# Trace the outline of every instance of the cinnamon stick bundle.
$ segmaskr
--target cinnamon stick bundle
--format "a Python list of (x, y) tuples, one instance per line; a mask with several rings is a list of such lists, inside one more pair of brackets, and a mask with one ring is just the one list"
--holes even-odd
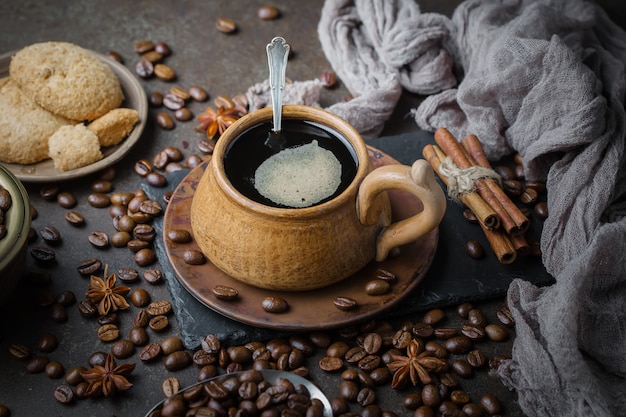
[[(506, 232), (512, 235), (522, 235), (528, 228), (529, 223), (528, 220), (502, 190), (496, 182), (491, 178), (480, 178), (475, 181), (476, 188), (480, 195), (492, 208), (497, 213)], [(451, 158), (455, 165), (462, 169), (467, 169), (477, 165), (480, 166), (456, 139), (446, 128), (438, 128), (434, 136), (436, 142), (443, 151)], [(481, 159), (477, 152), (476, 156)]]
[[(495, 229), (499, 227), (500, 221), (497, 214), (482, 198), (478, 193), (475, 192), (471, 193), (467, 193), (460, 196), (461, 202), (470, 209), (476, 216), (480, 224), (489, 229)], [(435, 172), (446, 186), (448, 186), (448, 178), (440, 172), (441, 160), (441, 150), (434, 146), (429, 144), (424, 147), (422, 152), (424, 157), (430, 164)]]

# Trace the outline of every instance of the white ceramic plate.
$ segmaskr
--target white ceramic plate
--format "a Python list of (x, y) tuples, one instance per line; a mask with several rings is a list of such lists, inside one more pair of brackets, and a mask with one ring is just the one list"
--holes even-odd
[[(69, 171), (61, 171), (55, 168), (53, 161), (49, 159), (33, 164), (28, 165), (5, 163), (1, 163), (20, 180), (24, 182), (53, 182), (78, 178), (101, 170), (121, 160), (139, 140), (146, 124), (148, 113), (148, 108), (146, 94), (138, 79), (125, 67), (121, 64), (104, 55), (92, 51), (96, 56), (111, 67), (120, 81), (125, 99), (121, 106), (138, 110), (139, 120), (127, 138), (118, 144), (110, 147), (102, 148), (103, 159), (84, 167)], [(16, 50), (0, 55), (0, 78), (8, 75), (10, 61)]]

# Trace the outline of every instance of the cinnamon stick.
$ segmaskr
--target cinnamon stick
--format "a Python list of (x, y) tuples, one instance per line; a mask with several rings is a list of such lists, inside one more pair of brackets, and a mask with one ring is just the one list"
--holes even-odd
[[(490, 191), (499, 202), (501, 206), (505, 209), (515, 226), (512, 226), (511, 230), (506, 230), (511, 234), (516, 236), (523, 235), (527, 230), (529, 226), (529, 220), (510, 199), (509, 197), (495, 181), (489, 179), (486, 184)], [(474, 160), (477, 164), (485, 168), (492, 169), (490, 162), (488, 160), (476, 135), (467, 135), (463, 141), (463, 145), (470, 155), (470, 158)]]
[(481, 224), (486, 237), (495, 255), (500, 263), (505, 264), (509, 264), (514, 262), (518, 254), (508, 234), (501, 228), (493, 230), (484, 228)]
[[(467, 193), (460, 196), (461, 202), (471, 210), (476, 216), (479, 222), (487, 229), (495, 229), (499, 227), (500, 223), (499, 217), (493, 210), (482, 198), (478, 193), (474, 192), (475, 193)], [(424, 157), (430, 164), (435, 172), (446, 186), (448, 186), (448, 178), (440, 172), (441, 156), (442, 151), (437, 147), (429, 144), (424, 147), (422, 152)]]

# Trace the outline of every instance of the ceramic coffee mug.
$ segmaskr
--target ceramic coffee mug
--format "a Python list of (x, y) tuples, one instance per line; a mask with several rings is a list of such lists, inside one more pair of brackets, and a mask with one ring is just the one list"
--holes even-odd
[[(251, 179), (260, 164), (275, 152), (263, 143), (271, 128), (272, 110), (268, 108), (252, 112), (233, 123), (218, 140), (211, 159), (197, 186), (191, 205), (191, 223), (195, 241), (209, 260), (233, 278), (260, 288), (289, 291), (305, 291), (327, 286), (347, 278), (373, 260), (383, 261), (393, 248), (415, 241), (438, 226), (445, 212), (446, 198), (429, 164), (423, 159), (417, 160), (411, 167), (399, 164), (373, 168), (366, 145), (357, 131), (345, 120), (322, 109), (298, 105), (284, 105), (282, 134), (289, 145), (309, 143), (314, 137), (321, 146), (329, 148), (342, 164), (343, 177), (337, 192), (319, 203), (308, 207), (294, 208), (277, 205), (258, 194)], [(413, 193), (422, 203), (424, 209), (410, 218), (391, 224), (391, 209), (386, 190), (394, 188)]]

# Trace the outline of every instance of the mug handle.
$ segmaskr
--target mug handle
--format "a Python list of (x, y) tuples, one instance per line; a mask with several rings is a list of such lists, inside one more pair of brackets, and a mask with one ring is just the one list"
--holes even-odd
[(398, 189), (406, 191), (416, 196), (423, 203), (423, 210), (409, 218), (392, 223), (383, 229), (378, 236), (376, 252), (376, 261), (383, 261), (393, 248), (415, 241), (428, 233), (438, 226), (444, 216), (446, 208), (446, 197), (441, 186), (435, 180), (434, 171), (428, 162), (423, 159), (418, 159), (410, 166), (398, 164), (379, 167), (370, 172), (360, 184), (357, 200), (357, 213), (361, 222), (366, 225), (375, 224), (378, 220), (370, 211), (376, 198), (381, 192), (391, 189)]

